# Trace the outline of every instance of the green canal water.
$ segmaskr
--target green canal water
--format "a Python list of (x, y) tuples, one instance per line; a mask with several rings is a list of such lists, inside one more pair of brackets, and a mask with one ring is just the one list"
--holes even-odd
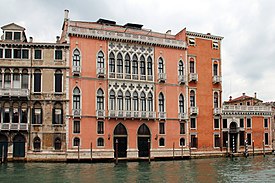
[(9, 183), (18, 182), (22, 183), (35, 182), (43, 183), (54, 182), (116, 182), (120, 183), (127, 182), (131, 183), (134, 182), (275, 182), (275, 156), (271, 155), (265, 157), (259, 156), (245, 158), (241, 157), (231, 159), (227, 158), (200, 159), (169, 161), (158, 161), (149, 163), (147, 162), (120, 162), (116, 166), (112, 163), (96, 163), (92, 164), (88, 163), (9, 163), (0, 165), (0, 182), (7, 182)]

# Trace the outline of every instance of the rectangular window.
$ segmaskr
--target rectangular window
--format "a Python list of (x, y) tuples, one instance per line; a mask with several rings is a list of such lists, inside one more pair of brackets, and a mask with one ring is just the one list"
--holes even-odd
[(190, 46), (194, 46), (195, 44), (195, 38), (190, 38), (189, 37), (188, 42)]
[(62, 60), (62, 50), (55, 50), (55, 60)]
[(240, 128), (244, 128), (244, 119), (242, 117), (240, 120)]
[(240, 146), (244, 146), (245, 144), (245, 132), (244, 131), (240, 131), (240, 143), (239, 141)]
[(264, 128), (268, 128), (268, 118), (265, 118), (264, 121)]
[(180, 123), (180, 134), (185, 134), (185, 123)]
[(5, 32), (5, 40), (12, 40), (12, 32)]
[(3, 50), (4, 49), (0, 48), (0, 58), (3, 58)]
[(22, 49), (22, 59), (29, 59), (29, 50), (27, 49)]
[(62, 74), (58, 73), (56, 73), (55, 76), (55, 92), (62, 92)]
[(13, 109), (12, 118), (12, 123), (19, 123), (19, 116), (18, 109), (16, 108)]
[(220, 139), (219, 134), (214, 134), (214, 147), (220, 147)]
[(28, 74), (22, 74), (21, 83), (21, 88), (24, 89), (28, 89), (28, 85), (29, 79)]
[(4, 75), (4, 88), (11, 88), (11, 75), (12, 74), (8, 73)]
[(21, 122), (22, 123), (27, 123), (28, 122), (28, 118), (27, 109), (22, 109), (21, 112), (22, 117)]
[(219, 45), (218, 42), (214, 41), (213, 40), (212, 47), (214, 49), (219, 49)]
[(227, 147), (228, 137), (228, 132), (223, 132), (223, 147)]
[(41, 73), (34, 73), (34, 92), (41, 92)]
[(247, 141), (248, 145), (252, 145), (252, 137), (251, 133), (247, 133)]
[(192, 118), (190, 119), (191, 121), (191, 129), (195, 129), (196, 127), (196, 118)]
[(97, 133), (100, 134), (104, 134), (104, 122), (102, 121), (98, 121), (97, 126)]
[(80, 121), (74, 121), (73, 126), (73, 133), (80, 133)]
[(5, 58), (12, 58), (12, 50), (10, 49), (5, 49)]
[(34, 109), (34, 113), (33, 116), (34, 114), (33, 120), (33, 124), (42, 124), (42, 109)]
[(62, 109), (54, 109), (54, 124), (62, 124)]
[(223, 119), (223, 128), (227, 128), (227, 119)]
[(21, 40), (21, 32), (14, 32), (14, 40)]
[(40, 50), (34, 50), (34, 59), (42, 59), (42, 51)]
[(219, 129), (220, 127), (219, 128), (220, 124), (219, 126), (220, 120), (216, 118), (214, 120), (214, 129)]
[(163, 122), (159, 123), (159, 134), (165, 134), (165, 123), (161, 123)]
[(251, 128), (252, 126), (251, 122), (251, 118), (247, 118), (247, 128)]
[(21, 59), (21, 49), (14, 49), (13, 52), (13, 58), (17, 59)]
[(13, 88), (20, 88), (20, 75), (18, 74), (13, 74)]
[(198, 140), (196, 136), (197, 135), (191, 135), (191, 148), (197, 148), (198, 146)]
[(214, 73), (213, 72), (214, 76), (218, 76), (218, 64), (214, 63), (216, 64), (213, 64), (213, 71)]
[(269, 134), (267, 133), (263, 134), (265, 135), (264, 138), (265, 145), (269, 145)]
[(4, 110), (4, 114), (3, 118), (4, 116), (3, 122), (6, 123), (10, 123), (10, 109), (9, 108), (5, 108)]

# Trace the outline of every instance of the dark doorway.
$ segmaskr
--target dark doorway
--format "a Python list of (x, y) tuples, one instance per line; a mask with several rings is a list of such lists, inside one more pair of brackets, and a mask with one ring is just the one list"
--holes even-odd
[(8, 146), (8, 139), (5, 135), (1, 134), (0, 135), (0, 155), (1, 161), (3, 157), (5, 162), (6, 158), (7, 160)]
[[(124, 125), (120, 123), (119, 123), (114, 130), (114, 139), (113, 143), (114, 151), (114, 157), (116, 157), (116, 152), (118, 155), (118, 157), (127, 157), (127, 131)], [(116, 141), (117, 143), (117, 148), (116, 145)]]
[(237, 123), (235, 122), (231, 122), (229, 130), (230, 138), (230, 150), (232, 153), (236, 153), (237, 151), (238, 134), (239, 130), (237, 127)]
[(19, 134), (17, 134), (13, 139), (13, 157), (25, 157), (25, 139), (23, 135)]
[(138, 132), (138, 151), (139, 151), (138, 153), (139, 157), (147, 157), (149, 156), (150, 144), (150, 138), (151, 136), (150, 131), (147, 125), (143, 124), (139, 127)]

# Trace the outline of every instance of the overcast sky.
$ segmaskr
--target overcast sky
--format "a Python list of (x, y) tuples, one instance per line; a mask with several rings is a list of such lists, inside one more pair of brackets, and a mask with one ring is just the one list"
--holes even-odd
[(169, 28), (175, 34), (186, 27), (188, 31), (193, 31), (203, 33), (209, 33), (223, 37), (222, 46), (223, 96), (223, 100), (228, 100), (230, 95), (234, 98), (240, 96), (243, 92), (252, 97), (256, 91), (259, 98), (265, 101), (275, 101), (275, 95), (275, 1), (269, 0), (164, 0), (56, 0), (1, 0), (0, 15), (0, 27), (13, 22), (26, 28), (26, 37), (33, 36), (34, 41), (45, 42), (55, 41), (55, 37), (61, 33), (61, 29), (64, 16), (64, 8), (69, 10), (69, 18), (73, 20), (94, 21), (100, 18), (104, 18), (116, 21), (119, 24), (123, 25), (128, 22), (143, 24), (145, 28), (151, 29), (158, 32), (166, 32)]

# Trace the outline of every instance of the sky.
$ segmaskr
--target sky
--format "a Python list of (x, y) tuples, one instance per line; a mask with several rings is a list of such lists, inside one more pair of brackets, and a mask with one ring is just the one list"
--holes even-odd
[(142, 24), (144, 28), (164, 33), (168, 30), (172, 30), (172, 34), (176, 34), (181, 30), (186, 27), (188, 31), (207, 33), (224, 37), (221, 48), (222, 58), (222, 78), (223, 92), (222, 90), (223, 101), (228, 100), (230, 95), (234, 98), (239, 96), (245, 93), (249, 96), (253, 96), (256, 91), (258, 96), (256, 97), (266, 102), (275, 100), (275, 1), (271, 0), (162, 0), (1, 0), (0, 15), (0, 27), (13, 22), (26, 28), (26, 33), (27, 37), (33, 36), (35, 42), (53, 42), (61, 32), (65, 9), (69, 9), (69, 19), (74, 20), (91, 21), (93, 22), (101, 18), (113, 20), (118, 24), (123, 25), (128, 22)]

